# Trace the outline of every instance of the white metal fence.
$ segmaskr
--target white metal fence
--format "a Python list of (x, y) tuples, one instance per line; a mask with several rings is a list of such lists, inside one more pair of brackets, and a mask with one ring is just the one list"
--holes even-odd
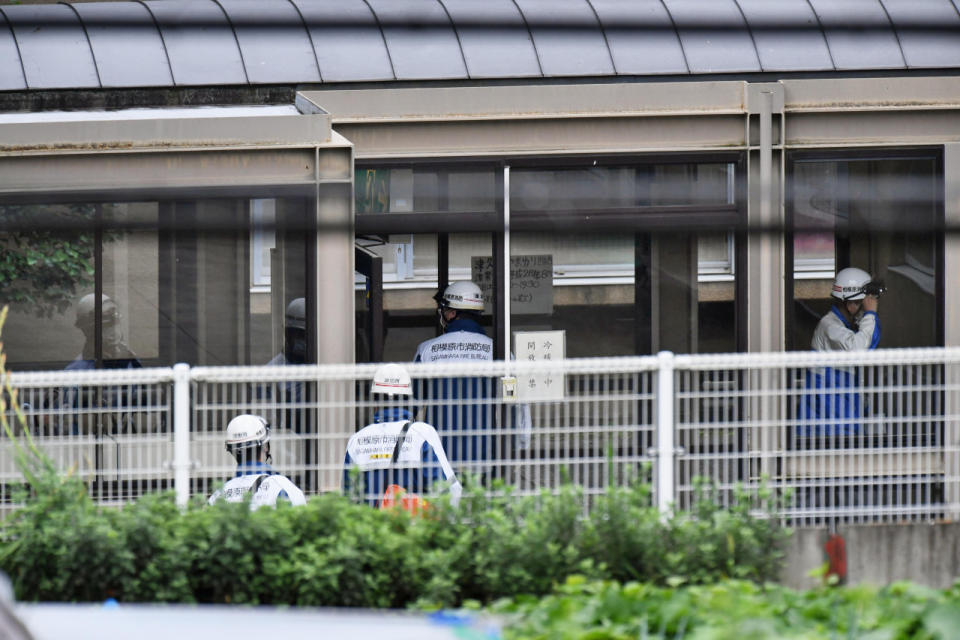
[[(714, 498), (728, 504), (739, 487), (754, 492), (763, 484), (785, 500), (781, 515), (796, 526), (817, 526), (835, 522), (935, 521), (960, 516), (960, 348), (861, 352), (695, 355), (505, 363), (408, 365), (418, 389), (418, 417), (438, 427), (457, 472), (483, 480), (502, 479), (522, 494), (573, 482), (589, 496), (633, 479), (652, 480), (657, 505), (688, 510), (694, 502), (698, 477), (716, 488)], [(196, 494), (207, 495), (234, 471), (234, 462), (223, 448), (222, 429), (238, 413), (258, 413), (273, 423), (273, 465), (311, 494), (341, 489), (346, 441), (380, 406), (367, 393), (375, 365), (192, 368), (182, 365), (169, 369), (11, 374), (32, 436), (60, 468), (78, 473), (101, 504), (120, 504), (154, 489), (176, 489), (181, 502)], [(0, 499), (13, 508), (11, 490), (22, 481), (14, 464), (10, 440), (4, 435), (0, 444)], [(531, 379), (559, 384), (563, 396), (547, 400), (529, 396)], [(502, 397), (501, 377), (516, 377), (520, 401)]]

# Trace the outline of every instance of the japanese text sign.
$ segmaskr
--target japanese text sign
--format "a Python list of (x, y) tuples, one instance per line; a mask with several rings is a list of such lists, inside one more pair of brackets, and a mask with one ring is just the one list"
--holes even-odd
[[(551, 362), (565, 359), (565, 333), (562, 329), (551, 331), (522, 331), (514, 332), (515, 357), (519, 361)], [(562, 400), (565, 395), (565, 380), (563, 373), (548, 372), (529, 375), (525, 374), (517, 377), (517, 387), (518, 397), (521, 401), (538, 400)]]

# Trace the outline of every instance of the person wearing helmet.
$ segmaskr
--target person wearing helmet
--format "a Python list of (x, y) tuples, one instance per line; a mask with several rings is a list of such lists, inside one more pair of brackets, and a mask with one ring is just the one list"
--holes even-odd
[(415, 358), (416, 362), (468, 361), (489, 361), (493, 359), (493, 341), (486, 334), (479, 322), (484, 306), (483, 296), (480, 287), (469, 281), (451, 283), (442, 293), (435, 297), (438, 305), (437, 311), (444, 334), (425, 341), (419, 345)]
[(250, 495), (250, 508), (255, 509), (265, 505), (276, 506), (278, 500), (286, 501), (295, 506), (304, 505), (306, 501), (304, 494), (290, 479), (275, 472), (270, 466), (271, 458), (269, 446), (270, 436), (270, 424), (263, 418), (257, 415), (243, 414), (233, 418), (227, 426), (225, 441), (226, 450), (234, 457), (237, 463), (236, 475), (222, 487), (212, 494), (208, 501), (211, 505), (221, 500), (229, 502), (240, 502)]
[[(42, 403), (46, 410), (38, 418), (38, 431), (47, 434), (71, 434), (90, 433), (99, 428), (114, 432), (131, 432), (138, 423), (130, 412), (123, 410), (147, 403), (136, 385), (119, 385), (85, 390), (78, 387), (55, 388), (47, 394)], [(80, 353), (64, 368), (69, 371), (84, 371), (98, 369), (142, 369), (142, 363), (124, 341), (122, 331), (122, 318), (117, 304), (107, 295), (101, 295), (101, 350), (97, 353), (96, 294), (90, 293), (80, 298), (75, 306), (75, 327), (83, 333), (84, 343)], [(109, 408), (109, 411), (92, 411), (98, 407)], [(82, 413), (78, 409), (90, 410)]]
[(851, 267), (840, 270), (836, 275), (832, 290), (832, 297), (838, 301), (820, 321), (816, 328), (810, 346), (817, 351), (847, 351), (876, 349), (880, 340), (880, 323), (877, 315), (878, 297), (867, 292), (868, 286), (872, 281), (870, 274), (858, 268)]
[[(142, 368), (142, 364), (123, 339), (121, 314), (117, 305), (109, 296), (101, 295), (101, 348), (100, 359), (104, 369), (119, 369)], [(84, 345), (81, 352), (65, 369), (70, 370), (91, 370), (97, 368), (96, 337), (96, 295), (92, 293), (84, 296), (78, 301), (75, 310), (75, 325), (84, 335)]]
[[(462, 376), (427, 380), (418, 390), (417, 396), (424, 401), (428, 421), (436, 426), (452, 462), (469, 464), (481, 476), (492, 470), (482, 463), (488, 459), (492, 450), (493, 430), (495, 425), (497, 380), (491, 377)], [(454, 362), (473, 363), (493, 360), (493, 341), (479, 324), (484, 308), (484, 300), (481, 288), (471, 281), (453, 282), (435, 296), (439, 318), (444, 334), (419, 344), (414, 362)], [(504, 432), (513, 430), (518, 436), (513, 446), (519, 451), (528, 445), (531, 420), (529, 406), (519, 405), (511, 408), (506, 417)]]
[[(880, 340), (880, 324), (877, 314), (878, 296), (883, 290), (881, 285), (873, 283), (870, 274), (858, 268), (849, 267), (841, 270), (836, 274), (831, 296), (837, 301), (817, 325), (810, 346), (817, 351), (852, 351), (876, 349)], [(798, 410), (798, 437), (844, 436), (856, 434), (860, 428), (859, 420), (865, 411), (862, 395), (858, 390), (860, 384), (858, 370), (844, 367), (825, 366), (808, 370), (805, 375), (805, 392), (800, 398)]]
[[(417, 391), (417, 396), (425, 402), (426, 419), (437, 427), (453, 462), (474, 462), (487, 460), (491, 435), (481, 435), (483, 431), (492, 430), (494, 423), (495, 405), (492, 400), (495, 396), (494, 379), (474, 376), (441, 378), (424, 381)], [(484, 301), (481, 288), (469, 280), (449, 284), (443, 291), (434, 296), (437, 302), (437, 311), (443, 334), (423, 342), (418, 347), (414, 361), (430, 363), (445, 362), (480, 362), (493, 360), (493, 341), (479, 324), (484, 308)], [(483, 469), (477, 467), (476, 472), (483, 473)]]
[(451, 502), (454, 506), (458, 503), (462, 488), (448, 460), (439, 436), (433, 427), (425, 422), (415, 421), (410, 402), (413, 394), (410, 376), (404, 367), (393, 363), (380, 366), (374, 374), (370, 390), (371, 398), (382, 400), (383, 405), (374, 412), (373, 422), (351, 436), (348, 442), (345, 456), (344, 489), (349, 493), (354, 486), (354, 468), (359, 470), (363, 498), (372, 504), (379, 503), (381, 507), (392, 505), (396, 493), (408, 493), (405, 506), (414, 511), (421, 505), (418, 494), (428, 493), (442, 481), (447, 481)]

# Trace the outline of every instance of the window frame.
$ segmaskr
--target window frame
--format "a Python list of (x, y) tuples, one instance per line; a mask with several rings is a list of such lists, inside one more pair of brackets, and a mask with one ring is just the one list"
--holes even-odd
[[(928, 159), (933, 161), (936, 192), (937, 222), (931, 231), (935, 241), (935, 277), (934, 294), (936, 307), (935, 332), (937, 346), (945, 346), (945, 236), (944, 232), (945, 216), (944, 145), (897, 147), (837, 148), (793, 150), (786, 152), (785, 169), (786, 184), (784, 206), (784, 264), (791, 266), (784, 269), (784, 302), (785, 351), (798, 350), (798, 346), (794, 344), (794, 312), (795, 300), (794, 295), (796, 275), (794, 264), (795, 215), (794, 166), (800, 162), (831, 162), (883, 160), (905, 160)], [(835, 249), (835, 256), (843, 251), (842, 247)], [(834, 274), (836, 269), (836, 256), (834, 262)]]
[[(503, 253), (506, 224), (504, 219), (503, 168), (542, 169), (599, 166), (620, 166), (728, 163), (733, 167), (726, 203), (707, 204), (642, 206), (612, 209), (595, 208), (560, 211), (510, 211), (509, 231), (564, 232), (616, 232), (638, 234), (676, 230), (678, 225), (692, 232), (725, 232), (733, 247), (725, 273), (700, 274), (710, 279), (734, 279), (735, 341), (737, 350), (746, 349), (746, 207), (746, 152), (737, 150), (728, 152), (713, 152), (535, 155), (509, 156), (487, 159), (471, 157), (435, 157), (379, 159), (372, 157), (355, 160), (354, 172), (370, 168), (412, 168), (416, 170), (493, 170), (495, 178), (495, 210), (461, 211), (423, 211), (364, 213), (355, 214), (355, 237), (409, 234), (438, 234), (438, 243), (446, 243), (448, 233), (492, 233), (496, 281), (501, 281), (509, 259)], [(495, 349), (498, 359), (506, 356), (509, 342), (502, 310), (505, 305), (505, 294), (498, 288), (492, 311), (495, 328)], [(449, 265), (442, 255), (438, 255), (437, 288), (443, 288), (449, 280)]]

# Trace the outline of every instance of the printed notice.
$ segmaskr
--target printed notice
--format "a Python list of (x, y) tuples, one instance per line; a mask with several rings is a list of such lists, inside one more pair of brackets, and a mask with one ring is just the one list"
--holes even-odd
[[(562, 330), (548, 331), (514, 332), (514, 350), (517, 361), (549, 362), (562, 360), (565, 356), (565, 332)], [(520, 401), (546, 400), (562, 400), (565, 396), (565, 376), (561, 373), (549, 372), (517, 376), (517, 394)]]
[[(528, 255), (510, 256), (510, 286), (511, 314), (542, 314), (549, 315), (553, 313), (553, 272), (552, 255)], [(494, 277), (493, 258), (473, 256), (471, 260), (472, 280), (481, 288), (485, 300), (493, 301)], [(493, 306), (487, 304), (487, 313)]]

